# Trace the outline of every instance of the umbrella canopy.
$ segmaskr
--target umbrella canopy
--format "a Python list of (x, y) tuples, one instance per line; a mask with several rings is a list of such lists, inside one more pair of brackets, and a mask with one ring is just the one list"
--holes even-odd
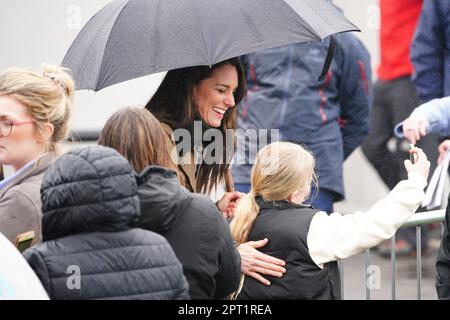
[(153, 73), (190, 66), (205, 65), (212, 65), (227, 59), (260, 50), (292, 43), (321, 40), (335, 33), (358, 30), (339, 10), (326, 0), (116, 0), (107, 5), (91, 18), (76, 37), (63, 60), (62, 64), (72, 70), (78, 89), (91, 89), (97, 91), (114, 84)]

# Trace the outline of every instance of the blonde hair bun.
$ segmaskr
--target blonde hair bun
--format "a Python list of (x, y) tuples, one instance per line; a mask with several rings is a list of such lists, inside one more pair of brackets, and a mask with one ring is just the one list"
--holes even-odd
[(48, 64), (42, 64), (43, 73), (44, 77), (48, 78), (56, 83), (62, 87), (66, 95), (70, 99), (72, 99), (75, 91), (75, 85), (70, 70), (67, 68), (52, 65)]
[(58, 145), (65, 139), (69, 132), (69, 126), (70, 110), (72, 106), (75, 89), (74, 81), (69, 70), (65, 68), (48, 64), (42, 64), (43, 71), (37, 72), (32, 70), (17, 68), (10, 68), (0, 72), (0, 95), (7, 95), (14, 99), (26, 107), (29, 115), (35, 119), (38, 130), (41, 134), (45, 134), (43, 123), (51, 123), (54, 128), (53, 133), (48, 142), (48, 151), (54, 151), (58, 152)]

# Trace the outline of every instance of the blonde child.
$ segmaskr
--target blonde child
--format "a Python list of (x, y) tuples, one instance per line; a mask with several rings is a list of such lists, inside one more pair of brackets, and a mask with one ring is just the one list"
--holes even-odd
[(251, 176), (252, 190), (240, 200), (231, 227), (232, 235), (237, 244), (267, 238), (269, 242), (261, 251), (286, 262), (286, 271), (282, 278), (268, 277), (271, 283), (269, 287), (250, 277), (242, 278), (240, 289), (235, 293), (234, 298), (241, 299), (340, 299), (340, 279), (337, 260), (347, 258), (390, 238), (396, 231), (415, 211), (423, 200), (430, 164), (422, 150), (417, 148), (412, 151), (417, 157), (417, 161), (413, 164), (408, 160), (404, 161), (409, 179), (400, 182), (387, 196), (376, 203), (366, 212), (343, 215), (336, 212), (329, 215), (302, 203), (308, 198), (312, 183), (317, 181), (314, 172), (315, 161), (313, 156), (299, 145), (285, 142), (277, 142), (264, 147), (258, 154)]

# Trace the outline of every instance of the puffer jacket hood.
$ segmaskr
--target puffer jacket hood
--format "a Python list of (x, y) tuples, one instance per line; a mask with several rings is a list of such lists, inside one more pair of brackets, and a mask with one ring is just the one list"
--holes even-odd
[(133, 171), (129, 163), (116, 150), (101, 146), (93, 146), (74, 149), (59, 158), (45, 173), (41, 187), (42, 209), (43, 213), (42, 228), (44, 241), (81, 233), (96, 232), (115, 232), (128, 230), (132, 224), (138, 220), (140, 212), (139, 207), (139, 200), (137, 194), (137, 186)]
[(141, 212), (151, 213), (140, 218), (139, 226), (159, 233), (163, 233), (171, 230), (178, 216), (189, 203), (191, 199), (186, 189), (180, 187), (177, 175), (175, 171), (156, 166), (148, 166), (137, 176), (138, 188), (138, 193), (140, 200)]

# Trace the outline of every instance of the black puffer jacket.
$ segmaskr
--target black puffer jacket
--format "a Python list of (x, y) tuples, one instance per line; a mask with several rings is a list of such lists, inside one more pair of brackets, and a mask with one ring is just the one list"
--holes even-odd
[(436, 277), (436, 286), (438, 298), (444, 300), (450, 300), (450, 193), (449, 195), (444, 225), (444, 231), (443, 236), (439, 250), (436, 263), (437, 276)]
[(188, 285), (182, 271), (182, 267), (167, 241), (160, 235), (140, 229), (132, 229), (129, 225), (139, 219), (140, 212), (136, 181), (129, 163), (113, 149), (97, 146), (76, 149), (65, 154), (50, 167), (44, 177), (41, 190), (43, 215), (43, 243), (26, 251), (25, 257), (40, 279), (52, 299), (188, 299)]
[(175, 172), (156, 166), (149, 166), (138, 176), (138, 192), (141, 203), (141, 215), (139, 227), (160, 233), (169, 241), (182, 265), (190, 287), (190, 294), (192, 299), (222, 299), (238, 288), (240, 276), (240, 257), (233, 244), (229, 227), (225, 220), (212, 201), (205, 196), (189, 192), (184, 188), (180, 186)]

